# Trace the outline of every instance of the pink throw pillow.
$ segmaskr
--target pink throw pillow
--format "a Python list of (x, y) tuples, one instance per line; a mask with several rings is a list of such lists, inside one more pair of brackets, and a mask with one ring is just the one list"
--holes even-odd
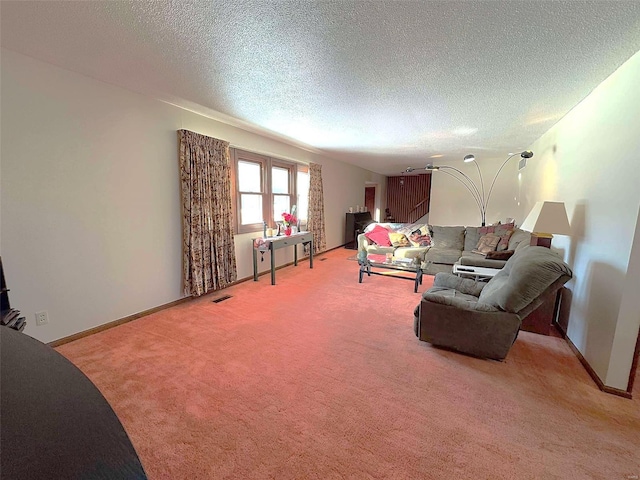
[(392, 246), (389, 236), (389, 231), (382, 226), (376, 225), (369, 233), (365, 233), (365, 237), (369, 240), (376, 244), (380, 246)]

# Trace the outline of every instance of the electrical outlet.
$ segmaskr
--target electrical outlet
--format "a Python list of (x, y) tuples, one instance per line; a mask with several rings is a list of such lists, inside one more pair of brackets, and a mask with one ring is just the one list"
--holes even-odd
[(37, 326), (39, 326), (44, 325), (49, 323), (48, 315), (46, 311), (35, 312), (35, 321)]

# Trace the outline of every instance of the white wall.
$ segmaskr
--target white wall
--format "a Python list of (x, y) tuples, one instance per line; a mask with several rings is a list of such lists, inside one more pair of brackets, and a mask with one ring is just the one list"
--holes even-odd
[[(573, 232), (571, 237), (555, 236), (552, 247), (561, 253), (574, 271), (574, 279), (567, 284), (573, 295), (568, 330), (568, 335), (606, 386), (626, 390), (640, 322), (640, 297), (637, 292), (640, 276), (640, 235), (638, 231), (638, 215), (640, 202), (640, 89), (640, 51), (616, 71), (558, 123), (528, 148), (535, 153), (518, 176), (518, 157), (513, 157), (500, 174), (488, 209), (487, 223), (513, 216), (521, 224), (537, 200), (565, 201)], [(433, 176), (430, 222), (437, 225), (478, 225), (480, 216), (470, 194), (455, 180), (436, 172)], [(493, 159), (493, 166), (477, 155), (487, 185), (504, 159)], [(475, 167), (461, 162), (455, 166), (474, 178)]]
[[(526, 214), (537, 200), (552, 200), (565, 202), (573, 233), (572, 237), (560, 236), (555, 237), (552, 245), (564, 251), (565, 259), (573, 268), (575, 277), (569, 284), (573, 294), (568, 330), (569, 337), (606, 385), (626, 390), (640, 319), (640, 298), (637, 294), (637, 273), (628, 268), (637, 225), (640, 200), (640, 124), (639, 120), (640, 104), (640, 51), (623, 65), (599, 86), (582, 102), (530, 147), (538, 156), (523, 170), (522, 189), (522, 215)], [(640, 256), (635, 247), (635, 257)]]
[[(307, 163), (322, 163), (328, 249), (343, 244), (345, 213), (349, 206), (363, 202), (365, 182), (386, 183), (380, 175), (188, 112), (182, 109), (2, 49), (1, 198), (1, 251), (12, 305), (28, 317), (27, 333), (43, 341), (55, 340), (181, 298), (181, 220), (176, 130), (184, 128), (232, 142), (233, 146)], [(251, 240), (259, 234), (236, 236), (239, 279), (252, 276)], [(50, 325), (35, 327), (34, 312), (48, 310)], [(278, 265), (292, 259), (292, 252), (277, 251)]]
[[(458, 181), (442, 171), (434, 171), (432, 175), (432, 184), (429, 222), (434, 225), (450, 225), (481, 226), (481, 213), (470, 192)], [(494, 188), (489, 199), (486, 217), (487, 225), (500, 221), (504, 223), (508, 217), (517, 219), (521, 223), (523, 219), (516, 218), (519, 208), (517, 203), (518, 191), (517, 177), (519, 156), (511, 158), (504, 167), (497, 178)], [(488, 196), (491, 183), (496, 173), (507, 158), (508, 151), (501, 157), (484, 156), (477, 152), (468, 152), (474, 153), (483, 177), (485, 192), (485, 197)], [(481, 190), (481, 183), (475, 166), (471, 163), (464, 163), (460, 158), (460, 162), (445, 163), (456, 168), (467, 174), (476, 184)]]

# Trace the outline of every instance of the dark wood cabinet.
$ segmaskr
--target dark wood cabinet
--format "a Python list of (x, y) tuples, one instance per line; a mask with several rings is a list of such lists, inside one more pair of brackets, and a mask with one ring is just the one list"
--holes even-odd
[(344, 247), (350, 249), (357, 249), (357, 235), (362, 232), (366, 226), (373, 222), (370, 212), (361, 212), (359, 213), (346, 213), (345, 236)]

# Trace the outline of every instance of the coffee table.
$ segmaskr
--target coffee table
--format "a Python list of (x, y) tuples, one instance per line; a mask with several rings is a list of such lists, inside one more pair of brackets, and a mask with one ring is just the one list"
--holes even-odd
[[(418, 286), (422, 284), (422, 278), (423, 272), (420, 264), (417, 264), (412, 261), (408, 262), (393, 258), (382, 261), (377, 261), (369, 258), (360, 264), (359, 277), (359, 283), (362, 283), (365, 272), (367, 276), (376, 275), (397, 278), (414, 281), (414, 293), (418, 292)], [(391, 273), (388, 271), (405, 272), (410, 272), (416, 274), (412, 277)]]

